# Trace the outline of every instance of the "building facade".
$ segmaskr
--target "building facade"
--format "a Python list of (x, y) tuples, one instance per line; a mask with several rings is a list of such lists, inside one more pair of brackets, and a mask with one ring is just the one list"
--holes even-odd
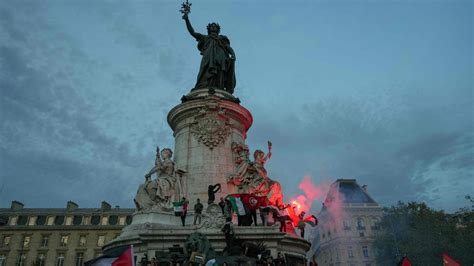
[(81, 265), (85, 262), (102, 254), (102, 246), (119, 235), (123, 227), (131, 222), (134, 209), (113, 208), (106, 202), (102, 202), (101, 208), (81, 208), (73, 202), (69, 201), (66, 208), (25, 208), (21, 202), (13, 201), (10, 208), (0, 208), (0, 266), (40, 266), (51, 265), (60, 266)]
[(379, 224), (381, 220), (383, 213), (382, 207), (370, 197), (367, 191), (367, 186), (360, 187), (355, 179), (339, 179), (331, 185), (321, 211), (318, 216), (319, 224), (313, 233), (313, 245), (309, 255), (313, 257), (319, 265), (336, 266), (342, 265), (353, 266), (376, 266), (374, 250), (372, 245), (375, 237), (379, 232), (380, 228)]

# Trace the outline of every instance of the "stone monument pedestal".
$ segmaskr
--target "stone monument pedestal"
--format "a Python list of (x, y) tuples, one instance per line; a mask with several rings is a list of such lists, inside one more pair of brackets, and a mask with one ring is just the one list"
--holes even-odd
[[(175, 171), (182, 170), (177, 178), (182, 194), (189, 202), (186, 226), (182, 226), (181, 217), (175, 216), (173, 211), (152, 204), (157, 198), (145, 185), (151, 182), (150, 176), (142, 187), (141, 196), (148, 197), (152, 205), (142, 205), (136, 200), (138, 210), (134, 213), (132, 223), (124, 228), (119, 236), (104, 246), (104, 252), (118, 246), (133, 245), (138, 261), (146, 254), (150, 259), (180, 247), (184, 249), (186, 257), (191, 255), (186, 250), (190, 244), (186, 239), (192, 234), (198, 232), (207, 237), (214, 256), (221, 256), (226, 244), (224, 233), (220, 231), (225, 223), (225, 219), (218, 204), (207, 204), (209, 194), (208, 189), (210, 185), (220, 184), (220, 189), (215, 196), (217, 203), (220, 198), (237, 192), (237, 187), (228, 179), (230, 175), (235, 174), (237, 169), (247, 169), (256, 165), (263, 169), (264, 162), (250, 161), (248, 149), (242, 154), (236, 154), (232, 146), (238, 144), (244, 147), (247, 132), (253, 121), (251, 113), (239, 104), (239, 100), (225, 91), (217, 90), (201, 89), (195, 90), (183, 98), (183, 102), (175, 107), (169, 112), (167, 120), (174, 133), (175, 142), (174, 161), (168, 158), (168, 166), (174, 167)], [(304, 262), (306, 253), (310, 247), (309, 242), (297, 236), (279, 232), (279, 224), (272, 226), (237, 226), (234, 221), (235, 236), (239, 241), (262, 242), (275, 259), (279, 252), (300, 262)], [(194, 206), (198, 198), (207, 209), (203, 212), (201, 225), (192, 225), (194, 218)], [(160, 173), (161, 159), (158, 152), (155, 170)], [(172, 181), (173, 176), (171, 171), (165, 177)], [(246, 168), (240, 168), (242, 160)], [(235, 213), (233, 219), (237, 221)], [(254, 178), (252, 175), (245, 178)], [(269, 179), (265, 175), (264, 180)]]

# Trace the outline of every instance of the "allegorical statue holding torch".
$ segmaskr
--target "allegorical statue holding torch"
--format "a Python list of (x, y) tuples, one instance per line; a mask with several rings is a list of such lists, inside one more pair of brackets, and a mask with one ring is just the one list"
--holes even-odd
[(207, 25), (208, 34), (206, 35), (195, 32), (190, 22), (188, 14), (191, 12), (191, 4), (187, 0), (182, 5), (180, 12), (184, 15), (181, 17), (185, 20), (186, 26), (189, 32), (198, 42), (198, 49), (202, 56), (202, 58), (196, 84), (193, 90), (207, 88), (224, 90), (232, 94), (236, 85), (235, 70), (234, 66), (236, 58), (233, 49), (231, 48), (229, 39), (223, 35), (219, 35), (220, 31), (220, 25), (214, 22)]

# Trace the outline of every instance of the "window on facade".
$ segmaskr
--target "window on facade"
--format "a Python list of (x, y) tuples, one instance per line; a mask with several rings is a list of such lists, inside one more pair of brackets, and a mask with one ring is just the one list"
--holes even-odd
[(19, 216), (17, 221), (17, 225), (26, 225), (28, 220), (28, 216)]
[(65, 217), (63, 216), (56, 216), (54, 220), (54, 224), (57, 225), (63, 225), (64, 223)]
[(83, 217), (84, 216), (80, 216), (76, 215), (75, 217), (74, 215), (73, 221), (73, 225), (81, 225)]
[(76, 260), (75, 265), (78, 266), (83, 266), (84, 258), (84, 254), (82, 252), (78, 252), (77, 254), (76, 252)]
[(368, 247), (367, 246), (363, 246), (362, 248), (363, 254), (364, 257), (368, 258), (369, 256)]
[(104, 235), (100, 235), (98, 236), (97, 245), (98, 247), (102, 247), (105, 243), (105, 237)]
[(359, 236), (361, 237), (365, 237), (365, 236), (364, 232), (359, 232)]
[(129, 225), (132, 223), (132, 216), (130, 215), (128, 215), (126, 219), (126, 224)]
[(26, 259), (26, 255), (22, 253), (20, 253), (17, 258), (16, 261), (15, 266), (25, 266)]
[(85, 246), (86, 244), (86, 235), (80, 235), (79, 240), (79, 246)]
[(4, 236), (2, 243), (2, 248), (9, 248), (10, 244), (11, 237), (9, 236)]
[(35, 215), (34, 217), (30, 217), (28, 221), (28, 225), (31, 226), (35, 225), (35, 223), (37, 218)]
[(6, 255), (2, 254), (0, 256), (0, 266), (6, 266)]
[(118, 221), (118, 216), (114, 215), (113, 215), (109, 217), (109, 224), (112, 225), (116, 225)]
[(64, 253), (58, 253), (57, 258), (56, 256), (56, 261), (55, 266), (64, 266), (64, 264), (65, 258)]
[(68, 240), (68, 235), (62, 235), (60, 239), (60, 246), (63, 247), (67, 246)]
[(91, 218), (91, 224), (94, 225), (99, 225), (100, 221), (100, 216), (98, 215), (93, 215)]
[(37, 217), (36, 221), (36, 225), (45, 225), (46, 221), (46, 216), (42, 215), (41, 215)]
[(31, 239), (31, 236), (24, 236), (23, 241), (23, 248), (29, 248)]
[(45, 265), (46, 259), (46, 255), (43, 253), (42, 253), (38, 254), (38, 255), (35, 266), (45, 266), (46, 264)]
[(353, 258), (354, 257), (353, 253), (352, 246), (349, 246), (348, 249), (348, 256), (349, 258)]
[(364, 230), (365, 228), (364, 222), (362, 218), (357, 218), (357, 229), (360, 230)]
[(47, 225), (53, 225), (54, 223), (55, 217), (53, 216), (49, 216), (47, 219)]
[(39, 246), (44, 247), (48, 247), (49, 237), (49, 235), (42, 235), (41, 245)]
[(348, 220), (343, 220), (343, 226), (344, 230), (351, 230), (350, 223)]
[(375, 230), (379, 230), (380, 228), (380, 220), (377, 218), (373, 218), (372, 221), (373, 224), (371, 229)]

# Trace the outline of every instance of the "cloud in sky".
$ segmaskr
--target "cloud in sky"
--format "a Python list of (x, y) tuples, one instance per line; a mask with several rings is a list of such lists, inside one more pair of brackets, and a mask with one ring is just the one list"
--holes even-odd
[[(356, 178), (360, 184), (368, 184), (370, 194), (380, 203), (388, 205), (400, 200), (425, 201), (432, 206), (451, 210), (464, 206), (463, 196), (473, 191), (474, 140), (472, 48), (472, 1), (434, 2), (408, 2), (298, 1), (294, 3), (276, 1), (269, 5), (247, 1), (229, 2), (202, 1), (193, 5), (191, 20), (196, 30), (202, 32), (208, 22), (218, 21), (237, 54), (237, 95), (254, 116), (254, 124), (249, 132), (247, 141), (251, 149), (264, 148), (268, 139), (274, 143), (273, 157), (267, 164), (269, 175), (282, 183), (285, 193), (290, 196), (299, 194), (298, 184), (307, 174), (317, 183), (338, 178)], [(115, 205), (130, 206), (137, 187), (153, 163), (155, 145), (173, 147), (172, 133), (166, 122), (166, 114), (194, 84), (200, 60), (195, 41), (187, 32), (178, 12), (179, 4), (169, 1), (101, 1), (92, 3), (81, 1), (58, 2), (2, 1), (0, 7), (0, 163), (0, 206), (7, 206), (11, 200), (19, 200), (32, 207), (63, 206), (67, 200), (74, 200), (82, 206), (97, 206), (102, 199)]]

